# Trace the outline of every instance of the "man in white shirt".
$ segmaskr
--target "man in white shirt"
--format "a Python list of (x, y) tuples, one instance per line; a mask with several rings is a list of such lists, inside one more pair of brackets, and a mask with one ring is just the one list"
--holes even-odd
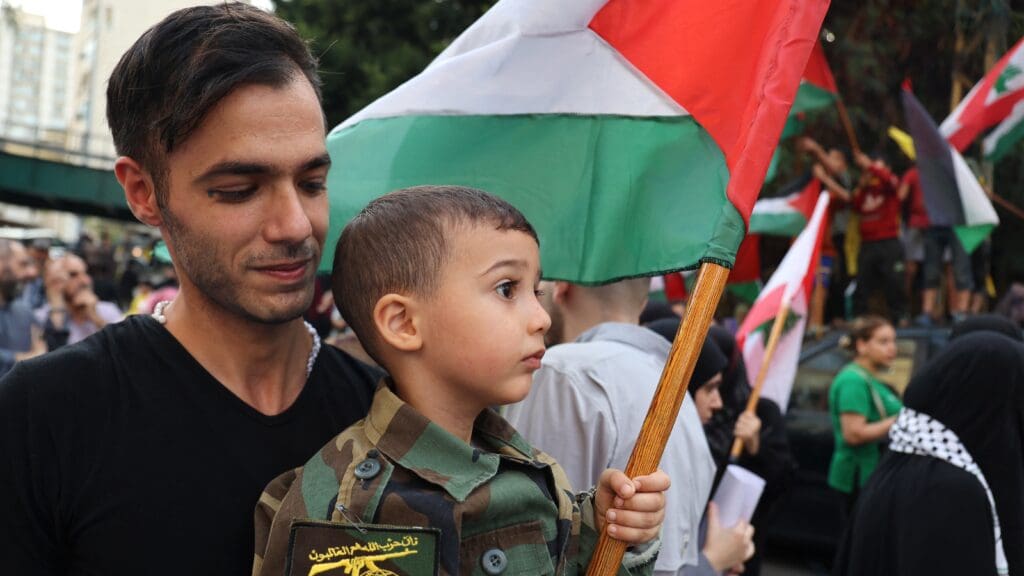
[[(649, 278), (626, 280), (598, 287), (589, 287), (563, 282), (543, 282), (541, 300), (553, 320), (547, 337), (550, 347), (534, 375), (532, 391), (524, 401), (509, 407), (506, 418), (529, 442), (555, 457), (564, 468), (573, 486), (591, 486), (606, 467), (625, 467), (639, 433), (669, 353), (670, 344), (654, 332), (639, 326), (639, 317), (648, 296)], [(683, 564), (698, 564), (697, 532), (714, 476), (714, 465), (693, 400), (687, 395), (660, 464), (673, 481), (666, 495), (666, 515), (662, 536), (662, 549), (656, 565), (656, 575), (680, 574)]]

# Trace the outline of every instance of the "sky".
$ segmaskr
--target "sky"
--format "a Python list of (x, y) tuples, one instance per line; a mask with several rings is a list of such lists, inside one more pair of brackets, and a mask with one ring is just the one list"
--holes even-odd
[[(9, 0), (12, 5), (19, 6), (27, 12), (42, 15), (46, 18), (48, 27), (69, 32), (77, 32), (79, 28), (82, 4), (82, 0)], [(271, 5), (271, 0), (253, 0), (253, 4), (265, 9), (269, 9)]]
[(42, 15), (46, 18), (47, 27), (69, 32), (77, 32), (79, 28), (82, 3), (81, 0), (11, 0), (10, 4), (16, 7), (20, 6), (25, 12)]

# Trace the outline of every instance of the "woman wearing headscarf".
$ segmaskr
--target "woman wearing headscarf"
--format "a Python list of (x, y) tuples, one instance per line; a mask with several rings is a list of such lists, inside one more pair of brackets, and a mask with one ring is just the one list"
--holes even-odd
[[(750, 523), (756, 527), (768, 524), (775, 504), (788, 487), (795, 464), (790, 451), (783, 415), (778, 405), (772, 400), (762, 397), (757, 400), (754, 413), (745, 412), (751, 392), (744, 360), (734, 336), (724, 327), (711, 325), (708, 334), (728, 360), (719, 390), (723, 405), (704, 427), (710, 449), (718, 469), (714, 485), (716, 488), (729, 462), (732, 445), (736, 437), (753, 438), (754, 442), (744, 441), (742, 454), (735, 463), (763, 478), (767, 484)], [(761, 550), (766, 532), (759, 531), (756, 540), (758, 551), (745, 565), (745, 575), (756, 576), (760, 573)]]
[(837, 374), (829, 390), (829, 410), (833, 425), (835, 445), (828, 475), (828, 486), (847, 495), (847, 510), (851, 510), (861, 488), (876, 468), (880, 455), (880, 444), (886, 437), (902, 405), (897, 395), (879, 379), (879, 374), (888, 369), (896, 355), (895, 331), (889, 320), (876, 316), (865, 316), (855, 320), (843, 345), (855, 353), (854, 359)]
[(835, 575), (915, 575), (950, 574), (965, 575), (1024, 574), (1024, 375), (1024, 346), (1008, 337), (988, 330), (958, 336), (912, 380), (905, 394), (906, 404), (891, 432), (890, 450), (863, 491), (835, 562)]
[[(750, 559), (755, 550), (753, 539), (754, 529), (748, 522), (740, 521), (736, 526), (723, 527), (718, 524), (717, 510), (714, 504), (709, 504), (699, 532), (699, 542), (701, 549), (698, 566), (683, 566), (683, 576), (709, 576), (742, 570), (744, 562)], [(688, 385), (688, 392), (693, 400), (702, 424), (707, 425), (715, 413), (723, 408), (723, 399), (720, 393), (720, 388), (723, 382), (723, 372), (728, 366), (727, 358), (715, 343), (714, 339), (709, 336), (703, 344)], [(648, 323), (647, 327), (671, 342), (679, 328), (680, 320), (668, 318)]]

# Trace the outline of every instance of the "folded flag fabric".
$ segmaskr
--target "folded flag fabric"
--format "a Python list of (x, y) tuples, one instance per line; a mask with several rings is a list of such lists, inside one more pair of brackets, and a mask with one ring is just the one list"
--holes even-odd
[(993, 162), (997, 162), (1013, 149), (1014, 145), (1024, 137), (1024, 100), (1017, 102), (1009, 116), (993, 129), (983, 141), (983, 149), (985, 158)]
[(343, 122), (330, 133), (327, 144), (334, 164), (329, 177), (333, 237), (369, 200), (397, 188), (426, 184), (469, 185), (500, 195), (523, 211), (540, 233), (545, 277), (590, 284), (696, 267), (705, 261), (731, 265), (827, 7), (829, 0), (644, 0), (502, 0), (451, 44), (423, 72)]
[(794, 242), (752, 307), (737, 333), (737, 342), (743, 354), (750, 382), (753, 386), (763, 363), (768, 338), (774, 321), (784, 306), (789, 308), (786, 324), (769, 365), (762, 390), (762, 397), (773, 400), (784, 413), (787, 409), (807, 320), (808, 306), (818, 265), (829, 199), (828, 193), (820, 193), (808, 224)]
[(902, 130), (894, 126), (889, 126), (887, 133), (892, 140), (897, 143), (902, 152), (911, 160), (916, 160), (916, 154), (912, 137)]
[(998, 216), (982, 187), (959, 152), (941, 135), (932, 118), (908, 88), (904, 87), (902, 94), (903, 106), (908, 129), (913, 139), (922, 190), (929, 219), (933, 226), (951, 226), (966, 252), (973, 252), (999, 222)]
[(950, 115), (941, 124), (940, 131), (958, 151), (962, 151), (968, 147), (982, 131), (1001, 122), (1010, 115), (1017, 104), (1024, 99), (1024, 38), (1021, 38), (971, 90)]
[(756, 203), (750, 219), (749, 233), (754, 234), (795, 237), (803, 230), (811, 216), (818, 197), (821, 191), (821, 182), (815, 178), (807, 176), (798, 180), (794, 185), (799, 187), (798, 190), (780, 197), (766, 198), (759, 199)]
[(726, 288), (730, 292), (744, 302), (751, 304), (755, 301), (762, 287), (761, 276), (760, 241), (761, 235), (748, 233), (738, 249), (734, 265), (730, 272)]

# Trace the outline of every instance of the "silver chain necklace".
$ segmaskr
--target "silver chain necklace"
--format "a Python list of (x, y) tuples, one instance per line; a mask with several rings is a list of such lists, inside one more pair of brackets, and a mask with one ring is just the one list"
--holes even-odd
[[(314, 364), (321, 348), (321, 339), (313, 326), (308, 321), (303, 321), (304, 325), (312, 338), (313, 342), (306, 366), (306, 378), (308, 379), (313, 369)], [(166, 325), (167, 319), (164, 313), (168, 305), (172, 302), (165, 300), (157, 303), (151, 315), (156, 321), (162, 325)]]

